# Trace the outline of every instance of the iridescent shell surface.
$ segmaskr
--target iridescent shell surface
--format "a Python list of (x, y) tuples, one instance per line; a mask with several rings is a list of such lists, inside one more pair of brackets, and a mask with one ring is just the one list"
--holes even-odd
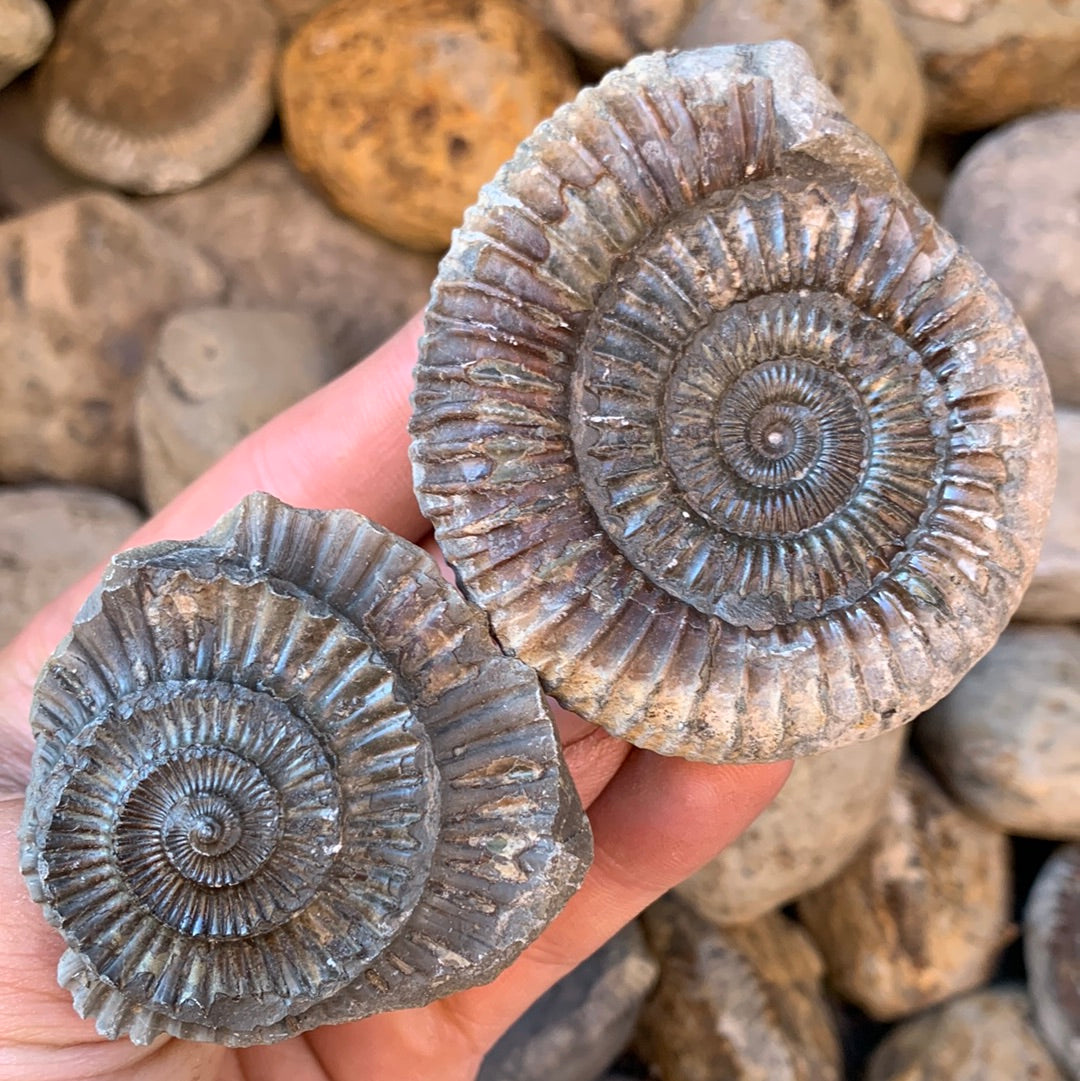
[(95, 1016), (100, 1033), (146, 1043), (160, 1032), (238, 1046), (276, 1041), (314, 1027), (414, 1005), (493, 978), (539, 933), (579, 885), (591, 857), (591, 839), (537, 681), (525, 665), (500, 653), (479, 615), (441, 577), (427, 554), (349, 511), (302, 511), (255, 494), (196, 542), (163, 542), (118, 555), (38, 681), (32, 712), (36, 748), (22, 831), (23, 868), (31, 893), (69, 944), (58, 971), (82, 1016)]
[(902, 724), (948, 691), (997, 638), (1032, 574), (1052, 491), (1055, 457), (1049, 396), (1038, 354), (1001, 292), (919, 205), (876, 145), (844, 119), (797, 46), (772, 44), (642, 56), (566, 105), (527, 139), (466, 216), (434, 284), (416, 376), (412, 449), (417, 496), (466, 594), (486, 610), (502, 646), (537, 669), (546, 688), (567, 707), (646, 749), (711, 761), (767, 760), (824, 750)]

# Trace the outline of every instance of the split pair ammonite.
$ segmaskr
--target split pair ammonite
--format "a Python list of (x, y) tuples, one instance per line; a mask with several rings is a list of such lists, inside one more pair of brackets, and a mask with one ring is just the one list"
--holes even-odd
[(701, 760), (739, 762), (812, 753), (902, 724), (946, 692), (987, 651), (1018, 602), (1035, 562), (1055, 473), (1051, 405), (1037, 353), (1000, 292), (904, 189), (881, 150), (845, 120), (796, 47), (777, 44), (644, 56), (585, 91), (529, 137), (464, 218), (433, 289), (417, 373), (412, 427), (416, 490), (468, 604), (420, 551), (348, 512), (302, 512), (254, 495), (200, 541), (155, 545), (118, 556), (39, 679), (32, 718), (37, 744), (23, 832), (24, 871), (32, 892), (68, 943), (59, 978), (104, 1033), (146, 1041), (161, 1032), (243, 1046), (427, 1000), (491, 978), (532, 940), (579, 885), (590, 858), (589, 835), (540, 690), (640, 747)]

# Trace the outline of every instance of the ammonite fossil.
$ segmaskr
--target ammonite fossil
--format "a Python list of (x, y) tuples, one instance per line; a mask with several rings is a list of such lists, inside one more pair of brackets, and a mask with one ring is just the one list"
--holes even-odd
[(493, 978), (533, 939), (579, 885), (591, 856), (591, 839), (537, 681), (524, 664), (501, 654), (480, 617), (441, 577), (427, 554), (348, 511), (301, 511), (256, 494), (198, 541), (159, 543), (118, 555), (39, 679), (31, 715), (37, 742), (22, 831), (23, 869), (32, 894), (69, 944), (58, 971), (80, 1014), (95, 1016), (101, 1033), (146, 1042), (160, 1032), (237, 1046), (277, 1040), (314, 1027), (408, 1006)]
[(1024, 953), (1034, 1014), (1046, 1041), (1070, 1078), (1080, 1078), (1080, 844), (1069, 844), (1057, 850), (1040, 871), (1029, 897), (1024, 917)]
[(534, 132), (466, 214), (433, 289), (419, 361), (412, 422), (414, 475), (421, 505), (466, 593), (486, 610), (502, 646), (531, 665), (561, 703), (644, 748), (706, 760), (766, 760), (818, 751), (901, 724), (947, 692), (992, 643), (1015, 607), (1033, 568), (1055, 474), (1052, 417), (1040, 359), (1001, 292), (916, 203), (877, 146), (844, 119), (797, 46), (773, 44), (643, 56), (588, 90)]

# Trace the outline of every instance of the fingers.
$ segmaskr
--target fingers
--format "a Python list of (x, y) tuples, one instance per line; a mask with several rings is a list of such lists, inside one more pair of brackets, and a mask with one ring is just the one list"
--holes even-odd
[[(593, 952), (654, 899), (700, 867), (740, 833), (775, 795), (789, 771), (789, 763), (747, 766), (707, 766), (631, 749), (621, 769), (591, 806), (596, 860), (582, 887), (548, 929), (493, 983), (451, 996), (428, 1007), (383, 1015), (342, 1027), (318, 1030), (307, 1036), (331, 1080), (358, 1076), (399, 1081), (465, 1081), (473, 1076), (485, 1051), (545, 990)], [(573, 744), (566, 754), (578, 779)]]
[[(293, 505), (315, 508), (346, 507), (357, 510), (402, 536), (417, 541), (428, 529), (413, 497), (407, 431), (412, 375), (421, 320), (418, 315), (366, 360), (249, 436), (131, 537), (125, 548), (163, 539), (194, 537), (205, 531), (245, 495), (254, 490), (266, 491)], [(30, 744), (25, 722), (31, 689), (39, 669), (69, 628), (72, 619), (103, 573), (100, 566), (46, 607), (0, 655), (0, 693), (6, 709), (0, 717), (0, 740), (7, 740), (13, 749), (8, 765), (0, 765), (0, 791), (25, 780), (24, 760)]]
[(698, 869), (737, 837), (776, 794), (790, 770), (790, 763), (715, 766), (662, 757), (636, 748), (590, 810), (595, 850), (594, 863), (583, 886), (544, 934), (493, 984), (447, 999), (443, 1006), (453, 1009), (480, 1042), (494, 1039), (540, 994), (594, 951), (651, 902)]

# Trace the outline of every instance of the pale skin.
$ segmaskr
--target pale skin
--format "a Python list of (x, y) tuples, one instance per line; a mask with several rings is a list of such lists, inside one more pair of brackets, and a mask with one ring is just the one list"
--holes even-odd
[[(97, 570), (42, 611), (0, 655), (0, 1081), (137, 1081), (471, 1081), (486, 1050), (533, 1001), (658, 896), (700, 867), (740, 833), (778, 791), (789, 765), (711, 766), (662, 757), (633, 748), (566, 712), (555, 710), (568, 763), (593, 828), (596, 856), (583, 886), (549, 928), (496, 981), (421, 1007), (321, 1029), (271, 1047), (235, 1050), (163, 1037), (147, 1048), (99, 1038), (92, 1022), (79, 1019), (54, 974), (63, 943), (30, 900), (19, 873), (17, 832), (32, 745), (27, 718), (33, 682), (101, 573)], [(250, 490), (265, 490), (298, 507), (355, 509), (412, 541), (429, 543), (429, 530), (412, 495), (406, 427), (419, 321), (414, 319), (384, 346), (329, 386), (290, 409), (243, 442), (134, 535), (124, 547), (161, 539), (197, 537)]]

